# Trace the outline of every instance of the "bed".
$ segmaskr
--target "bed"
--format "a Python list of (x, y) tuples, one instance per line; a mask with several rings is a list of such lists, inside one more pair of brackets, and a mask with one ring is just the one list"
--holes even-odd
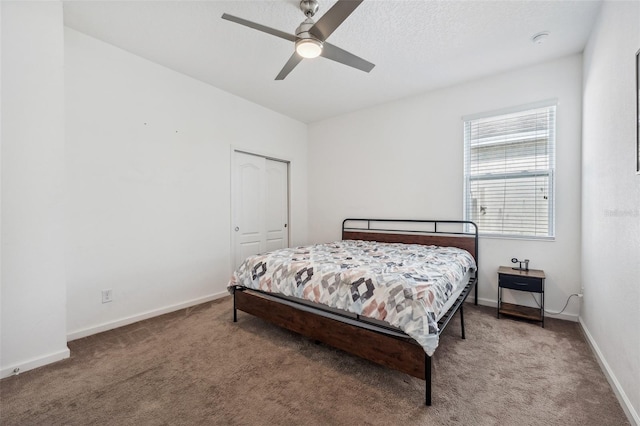
[(333, 243), (291, 248), (249, 257), (234, 273), (228, 287), (233, 296), (233, 321), (237, 323), (239, 310), (261, 318), (282, 327), (379, 364), (425, 380), (425, 405), (432, 405), (431, 361), (441, 334), (456, 313), (460, 313), (461, 337), (465, 338), (463, 305), (469, 294), (475, 290), (475, 305), (477, 301), (478, 234), (476, 225), (470, 221), (434, 220), (350, 219), (342, 222), (342, 240)]

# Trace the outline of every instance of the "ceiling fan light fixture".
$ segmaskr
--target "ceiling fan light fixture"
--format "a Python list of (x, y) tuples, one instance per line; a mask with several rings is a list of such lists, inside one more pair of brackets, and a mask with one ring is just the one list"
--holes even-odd
[(319, 57), (322, 51), (322, 43), (318, 40), (311, 38), (306, 38), (304, 39), (298, 39), (295, 43), (295, 49), (298, 54), (304, 58), (308, 58), (309, 59)]

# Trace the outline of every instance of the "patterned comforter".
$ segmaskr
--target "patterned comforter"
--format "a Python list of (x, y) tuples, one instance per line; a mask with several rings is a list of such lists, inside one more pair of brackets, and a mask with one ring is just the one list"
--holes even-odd
[(466, 251), (458, 248), (347, 240), (324, 244), (284, 249), (249, 257), (234, 273), (228, 287), (231, 293), (237, 285), (248, 288), (291, 296), (326, 305), (366, 317), (384, 321), (400, 329), (419, 343), (428, 355), (432, 355), (438, 344), (438, 329), (437, 320), (446, 302), (459, 286), (467, 285), (462, 280), (468, 270), (476, 269), (474, 258)]

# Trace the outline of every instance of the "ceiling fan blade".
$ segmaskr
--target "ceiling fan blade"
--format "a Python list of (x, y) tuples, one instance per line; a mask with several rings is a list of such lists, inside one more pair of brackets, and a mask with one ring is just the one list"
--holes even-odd
[(225, 13), (222, 15), (222, 19), (224, 19), (233, 22), (267, 33), (284, 39), (295, 43), (296, 39), (295, 35), (291, 34), (275, 29), (250, 21)]
[(278, 75), (275, 79), (276, 80), (282, 80), (301, 62), (303, 58), (295, 52), (294, 52)]
[(309, 31), (314, 36), (324, 42), (348, 16), (361, 4), (363, 0), (338, 0), (316, 23)]
[(336, 46), (325, 42), (320, 56), (330, 59), (348, 66), (350, 66), (368, 73), (375, 67), (375, 64), (371, 63)]

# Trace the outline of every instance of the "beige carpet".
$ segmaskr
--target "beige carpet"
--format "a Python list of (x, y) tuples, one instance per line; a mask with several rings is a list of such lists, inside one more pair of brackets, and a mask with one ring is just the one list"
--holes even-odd
[(0, 424), (5, 425), (190, 425), (194, 424), (257, 425), (283, 424), (288, 425), (374, 424), (399, 425), (623, 425), (628, 423), (576, 323), (549, 319), (545, 329), (531, 323), (495, 317), (495, 309), (468, 305), (465, 310), (467, 340), (459, 339), (459, 321), (453, 321), (443, 335), (434, 359), (433, 407), (423, 406), (424, 382), (378, 366), (305, 339), (240, 312), (236, 324), (231, 321), (231, 298), (224, 299), (69, 343), (71, 359), (0, 381)]

